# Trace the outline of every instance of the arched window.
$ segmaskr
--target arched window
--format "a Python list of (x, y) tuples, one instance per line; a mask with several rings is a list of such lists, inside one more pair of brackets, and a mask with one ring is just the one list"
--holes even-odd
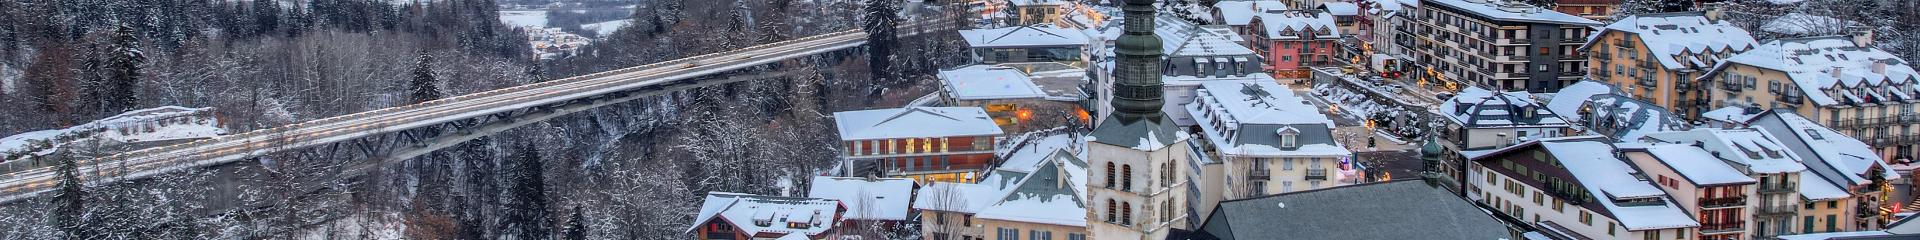
[(1106, 171), (1106, 179), (1104, 187), (1111, 189), (1115, 186), (1115, 181), (1116, 177), (1114, 164), (1112, 162), (1108, 162), (1105, 169)]
[(1117, 207), (1115, 200), (1109, 199), (1106, 204), (1107, 208), (1105, 218), (1107, 223), (1112, 223), (1116, 222), (1116, 205)]
[(1130, 191), (1132, 190), (1131, 186), (1133, 182), (1131, 179), (1132, 175), (1131, 167), (1130, 163), (1122, 166), (1122, 174), (1121, 185), (1123, 191)]
[(1132, 222), (1131, 214), (1132, 210), (1130, 203), (1122, 202), (1121, 205), (1122, 210), (1121, 215), (1121, 219), (1120, 223), (1125, 224), (1131, 224)]

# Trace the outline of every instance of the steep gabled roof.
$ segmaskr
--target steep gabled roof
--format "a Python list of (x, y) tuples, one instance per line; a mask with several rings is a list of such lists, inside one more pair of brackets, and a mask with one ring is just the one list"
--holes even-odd
[(1703, 12), (1675, 12), (1634, 15), (1623, 18), (1602, 28), (1600, 33), (1592, 35), (1581, 49), (1587, 49), (1599, 43), (1599, 37), (1611, 32), (1620, 32), (1636, 36), (1639, 40), (1662, 66), (1667, 69), (1707, 68), (1712, 66), (1689, 65), (1693, 59), (1682, 59), (1682, 56), (1694, 58), (1719, 58), (1710, 54), (1733, 52), (1738, 53), (1757, 47), (1758, 43), (1749, 32), (1722, 21), (1709, 20)]

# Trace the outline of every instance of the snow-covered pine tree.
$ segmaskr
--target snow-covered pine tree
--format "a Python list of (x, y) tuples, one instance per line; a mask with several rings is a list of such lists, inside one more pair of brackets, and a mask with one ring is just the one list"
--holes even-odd
[(54, 208), (51, 224), (67, 239), (94, 239), (92, 229), (86, 224), (87, 200), (87, 195), (84, 183), (79, 177), (78, 163), (71, 154), (69, 150), (60, 150), (48, 156), (58, 163), (56, 171), (59, 180), (57, 189), (51, 201)]
[(140, 46), (134, 29), (126, 24), (119, 24), (115, 29), (110, 39), (105, 65), (105, 86), (101, 91), (100, 108), (98, 114), (104, 116), (133, 109), (138, 105), (137, 89), (142, 78), (142, 66), (147, 60)]
[(563, 234), (562, 239), (569, 240), (583, 240), (587, 239), (588, 228), (585, 224), (584, 214), (582, 208), (575, 206), (572, 210), (566, 226), (563, 230)]
[(509, 202), (503, 205), (508, 206), (499, 222), (504, 226), (502, 235), (509, 238), (528, 239), (549, 239), (551, 235), (550, 226), (553, 222), (549, 214), (551, 212), (546, 192), (543, 161), (538, 149), (530, 143), (518, 144), (509, 157), (514, 163), (511, 178), (507, 180), (511, 187), (507, 189)]
[(421, 52), (417, 57), (416, 64), (412, 72), (412, 79), (409, 83), (410, 103), (419, 103), (438, 99), (442, 97), (442, 93), (437, 86), (438, 82), (433, 71), (433, 59), (431, 55), (425, 52)]
[(863, 29), (868, 33), (868, 60), (873, 79), (878, 83), (889, 85), (905, 81), (894, 78), (893, 60), (894, 50), (898, 47), (896, 25), (898, 21), (898, 9), (895, 5), (898, 0), (866, 0), (867, 5), (865, 9), (865, 21)]

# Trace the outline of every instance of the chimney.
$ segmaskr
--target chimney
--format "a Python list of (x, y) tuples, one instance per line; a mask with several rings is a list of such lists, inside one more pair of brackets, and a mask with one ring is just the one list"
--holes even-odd
[(1839, 66), (1832, 66), (1829, 72), (1832, 78), (1838, 78), (1842, 77), (1842, 70), (1843, 68)]
[(1889, 60), (1875, 60), (1871, 66), (1871, 71), (1876, 74), (1882, 74), (1882, 75), (1886, 74), (1886, 68), (1888, 63), (1884, 62)]
[(1860, 26), (1849, 27), (1849, 35), (1856, 47), (1871, 47), (1874, 43), (1874, 34), (1871, 28)]
[(1711, 21), (1720, 21), (1722, 18), (1724, 13), (1723, 4), (1725, 3), (1706, 3), (1701, 7), (1704, 13), (1704, 17)]

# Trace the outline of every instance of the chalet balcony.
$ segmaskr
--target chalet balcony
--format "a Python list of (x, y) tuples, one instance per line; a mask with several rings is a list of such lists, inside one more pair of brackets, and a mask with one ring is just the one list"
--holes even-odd
[(1640, 86), (1652, 87), (1657, 87), (1658, 82), (1655, 78), (1648, 76), (1636, 77), (1636, 81)]
[(1249, 171), (1249, 179), (1254, 180), (1271, 180), (1271, 169), (1254, 169)]
[(1758, 192), (1763, 194), (1776, 193), (1793, 193), (1798, 191), (1796, 186), (1793, 184), (1760, 184), (1758, 188)]
[(1734, 207), (1740, 207), (1746, 204), (1745, 198), (1741, 197), (1725, 197), (1721, 198), (1706, 198), (1700, 199), (1700, 204), (1702, 208), (1707, 209), (1729, 208)]
[(1592, 56), (1603, 62), (1611, 60), (1611, 56), (1610, 52), (1593, 52)]
[[(1675, 88), (1679, 90), (1685, 90), (1692, 89), (1693, 85), (1693, 81), (1685, 80), (1677, 80), (1675, 83)], [(1679, 91), (1684, 94), (1689, 91)]]
[(1744, 230), (1744, 221), (1735, 220), (1735, 221), (1715, 223), (1702, 223), (1699, 230), (1702, 234), (1710, 234), (1730, 232), (1738, 232)]
[(1634, 47), (1627, 41), (1616, 40), (1615, 41), (1611, 41), (1613, 46), (1628, 48)]
[(1327, 180), (1327, 169), (1309, 169), (1305, 171), (1307, 171), (1306, 178), (1308, 180)]
[(1641, 69), (1653, 69), (1660, 68), (1654, 62), (1658, 60), (1651, 59), (1647, 59), (1642, 61), (1634, 65)]
[(1742, 89), (1741, 85), (1735, 83), (1727, 82), (1725, 83), (1719, 84), (1720, 88), (1723, 90), (1737, 92), (1741, 91)]
[(1782, 102), (1793, 104), (1802, 104), (1804, 100), (1804, 97), (1799, 95), (1789, 95), (1784, 97), (1776, 98)]

